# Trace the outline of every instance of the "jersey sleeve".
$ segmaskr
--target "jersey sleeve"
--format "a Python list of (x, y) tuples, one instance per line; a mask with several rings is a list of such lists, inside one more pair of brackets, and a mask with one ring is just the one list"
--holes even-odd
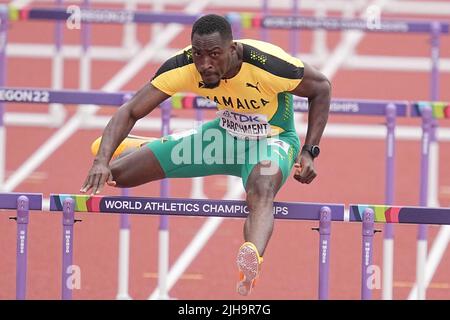
[(267, 72), (267, 80), (271, 82), (271, 86), (278, 92), (292, 91), (298, 86), (303, 78), (304, 70), (304, 65), (301, 60), (289, 54), (280, 47), (264, 42), (252, 40), (253, 41), (245, 41), (248, 45), (244, 51), (244, 61), (249, 63)]
[(172, 57), (162, 64), (151, 81), (151, 84), (168, 95), (173, 95), (178, 92), (185, 91), (192, 85), (193, 79), (193, 70), (192, 49), (186, 49)]

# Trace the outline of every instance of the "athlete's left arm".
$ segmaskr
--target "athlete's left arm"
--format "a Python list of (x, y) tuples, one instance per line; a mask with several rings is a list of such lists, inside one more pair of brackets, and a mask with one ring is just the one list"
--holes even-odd
[[(320, 141), (328, 119), (331, 95), (331, 84), (327, 77), (315, 68), (304, 63), (304, 71), (303, 78), (299, 85), (291, 92), (295, 95), (308, 98), (309, 109), (308, 116), (308, 125), (307, 132), (304, 144), (313, 145), (319, 145)], [(317, 174), (314, 168), (313, 159), (309, 152), (300, 152), (296, 160), (294, 178), (302, 183), (309, 183), (315, 178)]]

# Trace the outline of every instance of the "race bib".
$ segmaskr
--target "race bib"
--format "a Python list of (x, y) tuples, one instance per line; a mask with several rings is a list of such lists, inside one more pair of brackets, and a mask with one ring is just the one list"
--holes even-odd
[(267, 120), (267, 116), (260, 114), (244, 114), (231, 111), (227, 110), (221, 110), (216, 113), (220, 120), (220, 126), (224, 129), (231, 135), (238, 138), (245, 139), (256, 139), (269, 136), (271, 128)]

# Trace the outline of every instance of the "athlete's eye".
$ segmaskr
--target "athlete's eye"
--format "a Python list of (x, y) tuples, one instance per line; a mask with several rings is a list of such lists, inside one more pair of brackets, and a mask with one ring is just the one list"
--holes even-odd
[(213, 57), (218, 57), (219, 55), (219, 53), (217, 52), (212, 52), (210, 55)]
[(200, 55), (200, 53), (198, 52), (193, 52), (193, 55), (197, 57), (201, 56)]

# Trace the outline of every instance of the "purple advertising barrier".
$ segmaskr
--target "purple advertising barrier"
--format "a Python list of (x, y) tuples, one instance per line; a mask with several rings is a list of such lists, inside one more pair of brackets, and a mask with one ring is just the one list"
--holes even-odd
[[(0, 102), (44, 104), (52, 103), (73, 104), (94, 104), (101, 105), (120, 106), (126, 101), (132, 97), (133, 93), (127, 92), (112, 93), (92, 90), (88, 91), (70, 90), (51, 90), (38, 88), (4, 87), (0, 87)], [(386, 105), (393, 102), (396, 106), (396, 117), (406, 117), (410, 102), (402, 101), (351, 99), (332, 99), (330, 106), (330, 113), (337, 114), (384, 116), (386, 115)], [(210, 109), (216, 110), (216, 104), (206, 98), (192, 94), (175, 94), (173, 98), (165, 102), (171, 104), (174, 109), (187, 108)], [(306, 98), (294, 97), (294, 112), (308, 112), (308, 102)]]
[(373, 253), (373, 247), (374, 225), (374, 211), (370, 208), (366, 208), (363, 213), (362, 230), (362, 267), (361, 274), (362, 272), (361, 281), (361, 300), (371, 300), (371, 292), (370, 275), (372, 263)]
[(19, 197), (23, 195), (27, 197), (29, 202), (29, 210), (38, 210), (38, 211), (42, 210), (42, 197), (43, 197), (41, 193), (25, 193), (11, 192), (6, 193), (0, 193), (0, 209), (13, 209), (13, 210), (17, 209), (17, 202)]
[(450, 225), (450, 208), (444, 208), (417, 207), (399, 206), (375, 205), (361, 204), (359, 205), (350, 205), (349, 216), (345, 221), (363, 221), (363, 213), (368, 208), (372, 209), (375, 213), (374, 223), (390, 223), (415, 224)]
[(320, 235), (319, 242), (319, 300), (327, 300), (329, 291), (329, 267), (331, 236), (331, 215), (332, 213), (329, 207), (324, 206), (320, 209), (319, 232)]
[[(406, 21), (390, 19), (385, 19), (381, 20), (379, 25), (376, 29), (367, 24), (367, 19), (345, 19), (330, 17), (322, 17), (284, 16), (271, 16), (265, 15), (256, 17), (256, 15), (251, 19), (257, 19), (259, 27), (270, 29), (312, 29), (341, 30), (359, 30), (369, 32), (424, 33), (430, 33), (432, 28), (430, 21)], [(81, 21), (84, 23), (103, 23), (114, 24), (137, 23), (177, 23), (191, 26), (201, 15), (174, 13), (154, 13), (126, 10), (104, 9), (81, 9)], [(60, 8), (31, 8), (26, 10), (20, 9), (16, 9), (21, 19), (38, 20), (67, 20), (71, 14)], [(441, 22), (441, 33), (449, 33), (449, 24)]]
[(63, 208), (62, 223), (63, 227), (62, 240), (62, 290), (61, 292), (63, 300), (72, 300), (72, 288), (71, 275), (73, 263), (73, 226), (75, 222), (74, 216), (75, 208), (75, 200), (69, 197), (63, 201)]
[[(382, 19), (376, 29), (368, 24), (366, 19), (346, 19), (330, 17), (316, 17), (294, 16), (262, 16), (261, 28), (276, 29), (284, 29), (288, 30), (295, 29), (314, 29), (337, 30), (358, 30), (368, 32), (397, 33), (430, 33), (432, 30), (432, 22), (428, 21), (422, 21), (418, 20), (414, 21), (405, 21), (393, 19)], [(449, 23), (440, 22), (441, 26), (440, 33), (449, 33)]]
[(0, 90), (0, 102), (17, 103), (50, 104), (48, 103), (75, 104), (93, 104), (102, 105), (121, 106), (126, 98), (133, 94), (129, 92), (115, 93), (109, 93), (101, 91), (97, 91), (93, 90), (89, 91), (69, 90), (53, 90), (38, 88), (28, 88), (6, 87), (2, 87)]
[(28, 197), (24, 196), (17, 197), (17, 215), (16, 219), (17, 225), (17, 238), (16, 261), (16, 300), (22, 300), (26, 299), (26, 286), (27, 264), (27, 243), (28, 235), (27, 230), (29, 219), (29, 201)]
[[(249, 213), (246, 201), (240, 200), (187, 199), (183, 198), (141, 197), (100, 196), (91, 196), (71, 194), (50, 194), (50, 211), (61, 211), (63, 208), (63, 203), (65, 199), (70, 198), (75, 199), (77, 204), (76, 212), (120, 213), (134, 214), (139, 215), (165, 215), (188, 216), (208, 216), (238, 218), (246, 218)], [(332, 210), (332, 221), (345, 221), (344, 204), (303, 203), (297, 202), (274, 202), (274, 207), (273, 211), (275, 219), (300, 220), (319, 220), (319, 212), (322, 207), (327, 206)], [(357, 216), (351, 221), (362, 221)]]
[[(138, 23), (142, 24), (161, 23), (176, 23), (188, 25), (192, 25), (201, 15), (177, 13), (158, 13), (126, 10), (87, 8), (81, 8), (80, 11), (82, 23), (100, 23), (115, 24)], [(26, 10), (20, 9), (18, 10), (21, 14), (21, 19), (36, 20), (62, 20), (66, 21), (71, 18), (71, 13), (67, 12), (65, 8), (31, 8)]]

